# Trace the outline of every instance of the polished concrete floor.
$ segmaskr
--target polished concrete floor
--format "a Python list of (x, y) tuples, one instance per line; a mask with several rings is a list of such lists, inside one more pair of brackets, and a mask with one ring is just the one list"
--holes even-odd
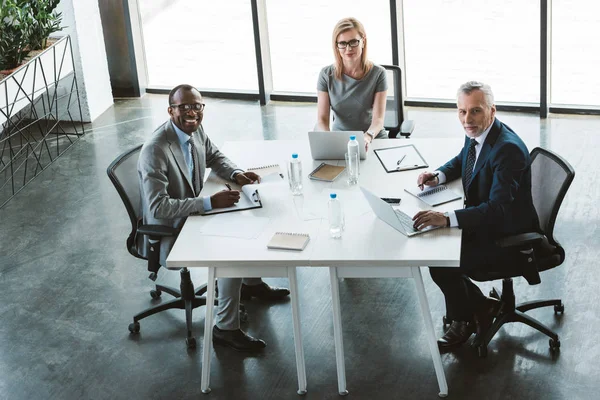
[[(144, 141), (166, 117), (166, 95), (148, 95), (141, 99), (121, 100), (88, 127), (88, 134), (0, 210), (0, 399), (298, 399), (290, 303), (269, 304), (246, 302), (251, 319), (243, 328), (269, 342), (264, 355), (248, 356), (219, 347), (213, 352), (210, 395), (203, 395), (200, 389), (201, 351), (186, 351), (184, 312), (177, 309), (143, 320), (141, 335), (131, 336), (126, 328), (133, 314), (152, 304), (144, 261), (129, 256), (124, 244), (130, 228), (126, 213), (106, 174), (106, 167), (118, 154)], [(594, 399), (598, 396), (600, 369), (600, 315), (598, 311), (600, 278), (597, 268), (600, 187), (596, 168), (600, 145), (600, 117), (554, 116), (542, 122), (537, 115), (498, 113), (499, 118), (514, 128), (531, 148), (540, 145), (559, 152), (576, 168), (577, 176), (558, 216), (556, 235), (568, 251), (565, 264), (542, 275), (542, 285), (530, 286), (521, 279), (514, 283), (520, 300), (559, 296), (565, 303), (565, 314), (557, 317), (550, 308), (530, 312), (559, 333), (562, 345), (559, 355), (549, 353), (547, 337), (523, 325), (505, 326), (490, 345), (488, 359), (479, 359), (469, 347), (442, 356), (451, 399)], [(346, 280), (341, 283), (341, 294), (349, 399), (436, 399), (438, 391), (414, 284), (411, 280)], [(302, 138), (315, 122), (315, 104), (274, 103), (262, 108), (255, 102), (206, 99), (204, 128), (218, 145), (228, 140)], [(308, 379), (308, 399), (338, 399), (328, 274), (325, 269), (298, 270), (302, 324)], [(410, 109), (407, 116), (416, 121), (415, 137), (445, 137), (462, 135), (454, 110)], [(436, 329), (441, 334), (441, 318), (444, 313), (443, 296), (425, 272), (425, 284)], [(194, 312), (194, 331), (200, 340), (203, 334), (204, 308)], [(177, 286), (178, 272), (161, 270), (160, 280)], [(205, 272), (194, 270), (193, 279), (200, 284), (205, 278)], [(272, 279), (271, 283), (286, 285), (286, 280)]]

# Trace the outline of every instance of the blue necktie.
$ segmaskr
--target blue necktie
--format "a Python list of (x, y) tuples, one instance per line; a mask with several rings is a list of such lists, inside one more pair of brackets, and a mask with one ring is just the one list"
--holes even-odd
[(468, 150), (467, 159), (463, 177), (463, 185), (465, 192), (469, 185), (472, 179), (473, 172), (475, 164), (476, 156), (475, 146), (477, 145), (477, 141), (474, 139), (470, 139), (470, 144)]

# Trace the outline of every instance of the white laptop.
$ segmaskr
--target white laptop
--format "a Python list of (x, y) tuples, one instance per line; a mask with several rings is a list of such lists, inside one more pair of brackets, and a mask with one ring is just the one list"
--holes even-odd
[(350, 135), (355, 135), (359, 144), (360, 158), (362, 160), (366, 159), (366, 155), (364, 139), (364, 133), (361, 131), (310, 131), (308, 134), (312, 158), (315, 160), (344, 160)]
[(406, 236), (411, 237), (440, 227), (427, 227), (420, 231), (414, 228), (412, 218), (405, 213), (397, 209), (394, 209), (392, 205), (386, 202), (363, 187), (360, 188), (377, 217)]

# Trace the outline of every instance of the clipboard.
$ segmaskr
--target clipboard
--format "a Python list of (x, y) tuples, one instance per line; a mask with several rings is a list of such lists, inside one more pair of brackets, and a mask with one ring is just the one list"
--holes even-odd
[(232, 212), (253, 209), (261, 208), (263, 207), (259, 192), (258, 191), (257, 185), (249, 184), (241, 187), (241, 192), (240, 199), (238, 203), (231, 207), (221, 208), (213, 208), (212, 210), (204, 212), (202, 215), (211, 215)]
[(375, 153), (380, 162), (387, 173), (399, 172), (409, 170), (424, 168), (429, 168), (428, 164), (413, 144), (406, 145), (374, 150)]

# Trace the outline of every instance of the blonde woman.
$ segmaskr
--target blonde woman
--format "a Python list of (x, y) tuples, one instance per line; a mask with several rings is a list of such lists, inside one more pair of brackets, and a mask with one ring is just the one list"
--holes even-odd
[[(373, 138), (384, 138), (388, 136), (383, 126), (386, 101), (387, 87), (386, 72), (384, 68), (371, 62), (367, 57), (367, 37), (363, 24), (354, 18), (344, 18), (337, 23), (333, 31), (332, 42), (335, 60), (334, 64), (323, 68), (320, 73), (317, 86), (318, 92), (318, 113), (317, 130), (326, 131), (364, 131), (365, 143), (367, 150)], [(330, 112), (333, 112), (333, 122), (330, 128)]]

